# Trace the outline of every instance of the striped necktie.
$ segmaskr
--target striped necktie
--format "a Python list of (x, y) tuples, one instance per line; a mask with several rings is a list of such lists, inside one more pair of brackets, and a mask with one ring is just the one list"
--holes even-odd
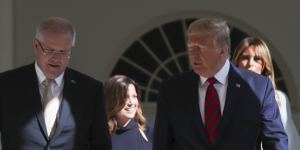
[(53, 100), (54, 98), (54, 96), (51, 89), (52, 83), (53, 85), (55, 81), (50, 79), (45, 79), (42, 83), (44, 87), (43, 96), (43, 105), (44, 115), (45, 123), (47, 131), (48, 136), (50, 136), (55, 128), (55, 123), (57, 115), (57, 111), (58, 111), (59, 104), (57, 101)]
[(214, 87), (214, 83), (216, 83), (218, 81), (213, 77), (207, 80), (209, 83), (209, 85), (206, 92), (205, 103), (205, 125), (206, 131), (208, 135), (210, 143), (214, 145), (216, 141), (216, 137), (218, 133), (220, 125), (221, 117), (220, 101), (219, 98), (216, 88)]

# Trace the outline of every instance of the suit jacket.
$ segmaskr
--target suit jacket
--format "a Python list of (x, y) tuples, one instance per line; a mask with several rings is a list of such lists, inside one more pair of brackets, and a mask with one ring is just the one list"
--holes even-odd
[(193, 72), (186, 73), (172, 78), (163, 83), (160, 90), (154, 131), (154, 141), (153, 150), (254, 150), (261, 149), (261, 141), (263, 141), (263, 146), (264, 150), (287, 150), (287, 137), (281, 122), (278, 107), (274, 95), (274, 91), (270, 80), (267, 78), (248, 71), (241, 70), (231, 65), (228, 76), (228, 84), (225, 104), (220, 129), (217, 136), (217, 142), (214, 147), (209, 144), (204, 125), (201, 117), (199, 103), (198, 86), (200, 77)]
[(66, 68), (64, 76), (63, 99), (59, 109), (59, 118), (57, 121), (57, 126), (55, 131), (51, 137), (47, 136), (41, 101), (41, 97), (38, 86), (38, 81), (35, 69), (33, 64), (21, 67), (14, 70), (5, 72), (0, 74), (0, 129), (2, 133), (2, 150), (40, 150), (44, 149), (61, 150), (106, 150), (111, 149), (111, 143), (108, 130), (102, 88), (102, 83), (95, 80), (74, 70)]

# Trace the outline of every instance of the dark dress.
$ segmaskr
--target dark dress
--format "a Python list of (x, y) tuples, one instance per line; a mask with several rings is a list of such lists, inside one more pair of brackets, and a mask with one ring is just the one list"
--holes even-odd
[(117, 130), (115, 134), (113, 134), (111, 138), (112, 140), (112, 150), (152, 150), (152, 145), (153, 129), (148, 126), (146, 126), (146, 130), (144, 132), (148, 140), (148, 141), (145, 140), (139, 131), (137, 123), (133, 120), (131, 120), (126, 127), (123, 127)]

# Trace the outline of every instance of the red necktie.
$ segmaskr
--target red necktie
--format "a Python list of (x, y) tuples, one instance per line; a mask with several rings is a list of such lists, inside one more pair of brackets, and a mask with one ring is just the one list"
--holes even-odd
[(209, 141), (213, 144), (215, 144), (216, 140), (216, 136), (218, 133), (220, 125), (221, 117), (220, 101), (219, 98), (216, 88), (214, 87), (214, 83), (216, 83), (218, 81), (213, 77), (207, 80), (209, 83), (209, 85), (206, 92), (205, 103), (205, 126), (209, 139)]

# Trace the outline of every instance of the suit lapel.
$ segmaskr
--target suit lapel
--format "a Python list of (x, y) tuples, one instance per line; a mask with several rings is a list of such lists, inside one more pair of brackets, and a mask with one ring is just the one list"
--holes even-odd
[(76, 95), (80, 92), (77, 89), (77, 82), (76, 80), (72, 78), (72, 73), (71, 75), (70, 70), (67, 69), (65, 72), (64, 78), (63, 97), (60, 107), (59, 112), (59, 117), (57, 121), (57, 126), (55, 131), (51, 139), (55, 139), (62, 131), (70, 118), (71, 112), (71, 102), (72, 104), (76, 103), (76, 99), (78, 99), (79, 95)]
[(192, 87), (186, 89), (194, 89), (190, 91), (188, 95), (187, 93), (187, 99), (191, 99), (191, 107), (187, 107), (190, 108), (192, 108), (191, 111), (192, 116), (194, 123), (191, 124), (196, 126), (195, 127), (191, 129), (198, 129), (195, 132), (199, 133), (200, 137), (204, 143), (208, 144), (208, 138), (205, 133), (205, 129), (203, 119), (202, 121), (201, 115), (199, 103), (200, 100), (199, 95), (199, 87), (200, 77), (196, 74), (194, 72), (190, 75), (193, 77), (187, 79), (191, 79), (189, 82), (188, 86)]
[[(72, 77), (71, 71), (67, 69), (65, 72), (64, 79), (63, 99), (59, 110), (59, 118), (57, 122), (57, 126), (55, 131), (51, 139), (53, 139), (58, 136), (61, 132), (69, 117), (71, 113), (70, 102), (71, 99), (73, 104), (77, 97), (78, 99), (78, 95), (75, 95), (79, 92), (76, 88), (77, 81)], [(44, 135), (45, 139), (50, 140), (47, 133), (44, 117), (41, 100), (41, 94), (40, 96), (38, 81), (36, 73), (34, 66), (34, 64), (32, 64), (28, 66), (28, 72), (25, 74), (29, 76), (24, 78), (29, 80), (24, 84), (28, 85), (28, 88), (26, 88), (26, 93), (28, 93), (28, 97), (30, 101), (32, 107), (35, 112), (39, 126)]]
[(44, 119), (42, 107), (41, 100), (41, 94), (40, 96), (38, 81), (36, 73), (34, 66), (34, 64), (32, 64), (27, 67), (29, 67), (28, 72), (28, 77), (25, 77), (25, 79), (28, 79), (26, 85), (28, 86), (26, 93), (28, 93), (28, 96), (32, 107), (35, 112), (39, 126), (41, 129), (45, 138), (48, 139), (46, 127)]
[(238, 99), (242, 97), (241, 93), (242, 83), (244, 83), (241, 78), (238, 74), (236, 68), (232, 65), (231, 64), (228, 76), (228, 84), (226, 98), (225, 104), (223, 112), (219, 134), (217, 136), (217, 141), (221, 141), (222, 138), (226, 131), (229, 131), (230, 125), (231, 120), (235, 117), (233, 117), (233, 112), (235, 108), (235, 104), (236, 104)]

